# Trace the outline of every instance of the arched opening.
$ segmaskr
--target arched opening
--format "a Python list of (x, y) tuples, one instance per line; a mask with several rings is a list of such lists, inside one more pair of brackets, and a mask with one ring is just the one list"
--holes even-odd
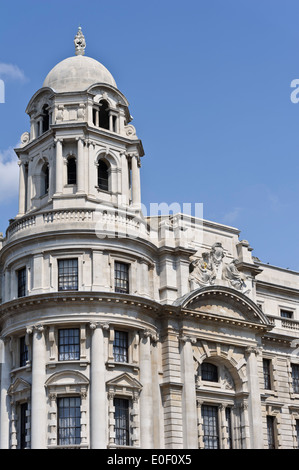
[(49, 165), (46, 161), (42, 167), (41, 174), (41, 196), (48, 194), (49, 190)]
[(203, 362), (201, 368), (202, 380), (212, 382), (218, 382), (218, 367), (215, 365), (209, 362)]
[(98, 188), (101, 190), (108, 191), (109, 189), (109, 165), (103, 160), (99, 160), (98, 163)]
[(109, 105), (107, 101), (105, 100), (101, 100), (99, 104), (100, 105), (99, 120), (99, 127), (110, 130), (109, 129)]
[(43, 106), (42, 111), (42, 133), (47, 132), (45, 131), (49, 130), (50, 119), (49, 118), (49, 111), (48, 106), (47, 104)]
[(67, 165), (67, 184), (72, 185), (78, 184), (77, 183), (77, 169), (76, 158), (73, 156), (72, 156), (68, 158)]

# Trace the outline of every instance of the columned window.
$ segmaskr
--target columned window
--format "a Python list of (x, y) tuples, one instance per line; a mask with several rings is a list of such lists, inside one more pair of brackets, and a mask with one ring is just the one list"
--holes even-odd
[(76, 185), (77, 183), (77, 167), (76, 158), (73, 156), (72, 156), (68, 158), (67, 163), (67, 184), (70, 185)]
[(49, 164), (47, 163), (45, 163), (42, 168), (41, 173), (41, 196), (46, 195), (49, 191)]
[(103, 160), (99, 160), (97, 165), (98, 169), (97, 179), (98, 187), (101, 190), (108, 191), (109, 189), (109, 167), (107, 163)]
[(202, 407), (203, 435), (204, 449), (219, 449), (219, 434), (218, 411), (218, 406), (204, 405)]
[(58, 445), (65, 446), (80, 444), (81, 442), (81, 398), (77, 396), (71, 397), (64, 397), (58, 398), (57, 404), (58, 412)]
[(128, 446), (130, 445), (130, 417), (129, 410), (130, 408), (128, 399), (120, 398), (114, 398), (115, 418), (115, 445)]

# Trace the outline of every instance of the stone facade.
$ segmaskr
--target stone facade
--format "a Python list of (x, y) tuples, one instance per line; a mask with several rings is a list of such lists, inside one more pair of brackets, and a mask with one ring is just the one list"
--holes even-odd
[(75, 39), (75, 56), (59, 63), (48, 75), (43, 86), (31, 99), (26, 110), (30, 118), (30, 133), (25, 132), (17, 149), (20, 169), (19, 213), (11, 222), (0, 244), (1, 305), (1, 448), (138, 448), (159, 449), (232, 448), (241, 449), (276, 448), (289, 449), (299, 447), (299, 304), (298, 273), (264, 264), (253, 256), (248, 241), (240, 240), (238, 229), (182, 214), (156, 217), (143, 216), (140, 191), (140, 167), (144, 151), (131, 120), (127, 100), (117, 87), (113, 77), (102, 64), (85, 56), (85, 39), (80, 29)]

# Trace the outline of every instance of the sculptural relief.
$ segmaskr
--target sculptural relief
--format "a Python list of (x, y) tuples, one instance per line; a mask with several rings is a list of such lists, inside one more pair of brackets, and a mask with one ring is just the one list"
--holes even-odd
[(225, 284), (244, 293), (248, 293), (249, 291), (246, 285), (246, 276), (238, 270), (237, 265), (238, 260), (236, 259), (224, 264), (225, 253), (221, 243), (217, 241), (211, 248), (210, 252), (203, 252), (202, 254), (195, 257), (190, 264), (189, 269), (189, 277), (190, 289), (191, 291), (199, 287), (203, 287), (221, 284)]

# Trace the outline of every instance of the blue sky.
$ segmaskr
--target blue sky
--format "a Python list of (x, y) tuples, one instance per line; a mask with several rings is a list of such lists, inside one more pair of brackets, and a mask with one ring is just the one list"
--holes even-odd
[(241, 231), (240, 238), (248, 240), (254, 249), (253, 254), (264, 262), (299, 271), (298, 217), (299, 105), (291, 101), (291, 81), (299, 78), (299, 2), (294, 0), (185, 0), (141, 1), (134, 0), (94, 1), (62, 0), (41, 1), (27, 0), (2, 2), (0, 20), (1, 49), (0, 62), (0, 77), (5, 83), (5, 102), (0, 104), (0, 231), (5, 232), (8, 222), (17, 212), (18, 166), (12, 150), (17, 144), (23, 132), (29, 130), (29, 120), (24, 111), (31, 97), (41, 86), (47, 74), (56, 63), (74, 54), (73, 39), (80, 24), (87, 39), (86, 54), (102, 62), (112, 73), (119, 88), (128, 98), (138, 137), (142, 139), (145, 151), (142, 168), (142, 200), (147, 207), (152, 202), (203, 203), (203, 218), (238, 227)]

